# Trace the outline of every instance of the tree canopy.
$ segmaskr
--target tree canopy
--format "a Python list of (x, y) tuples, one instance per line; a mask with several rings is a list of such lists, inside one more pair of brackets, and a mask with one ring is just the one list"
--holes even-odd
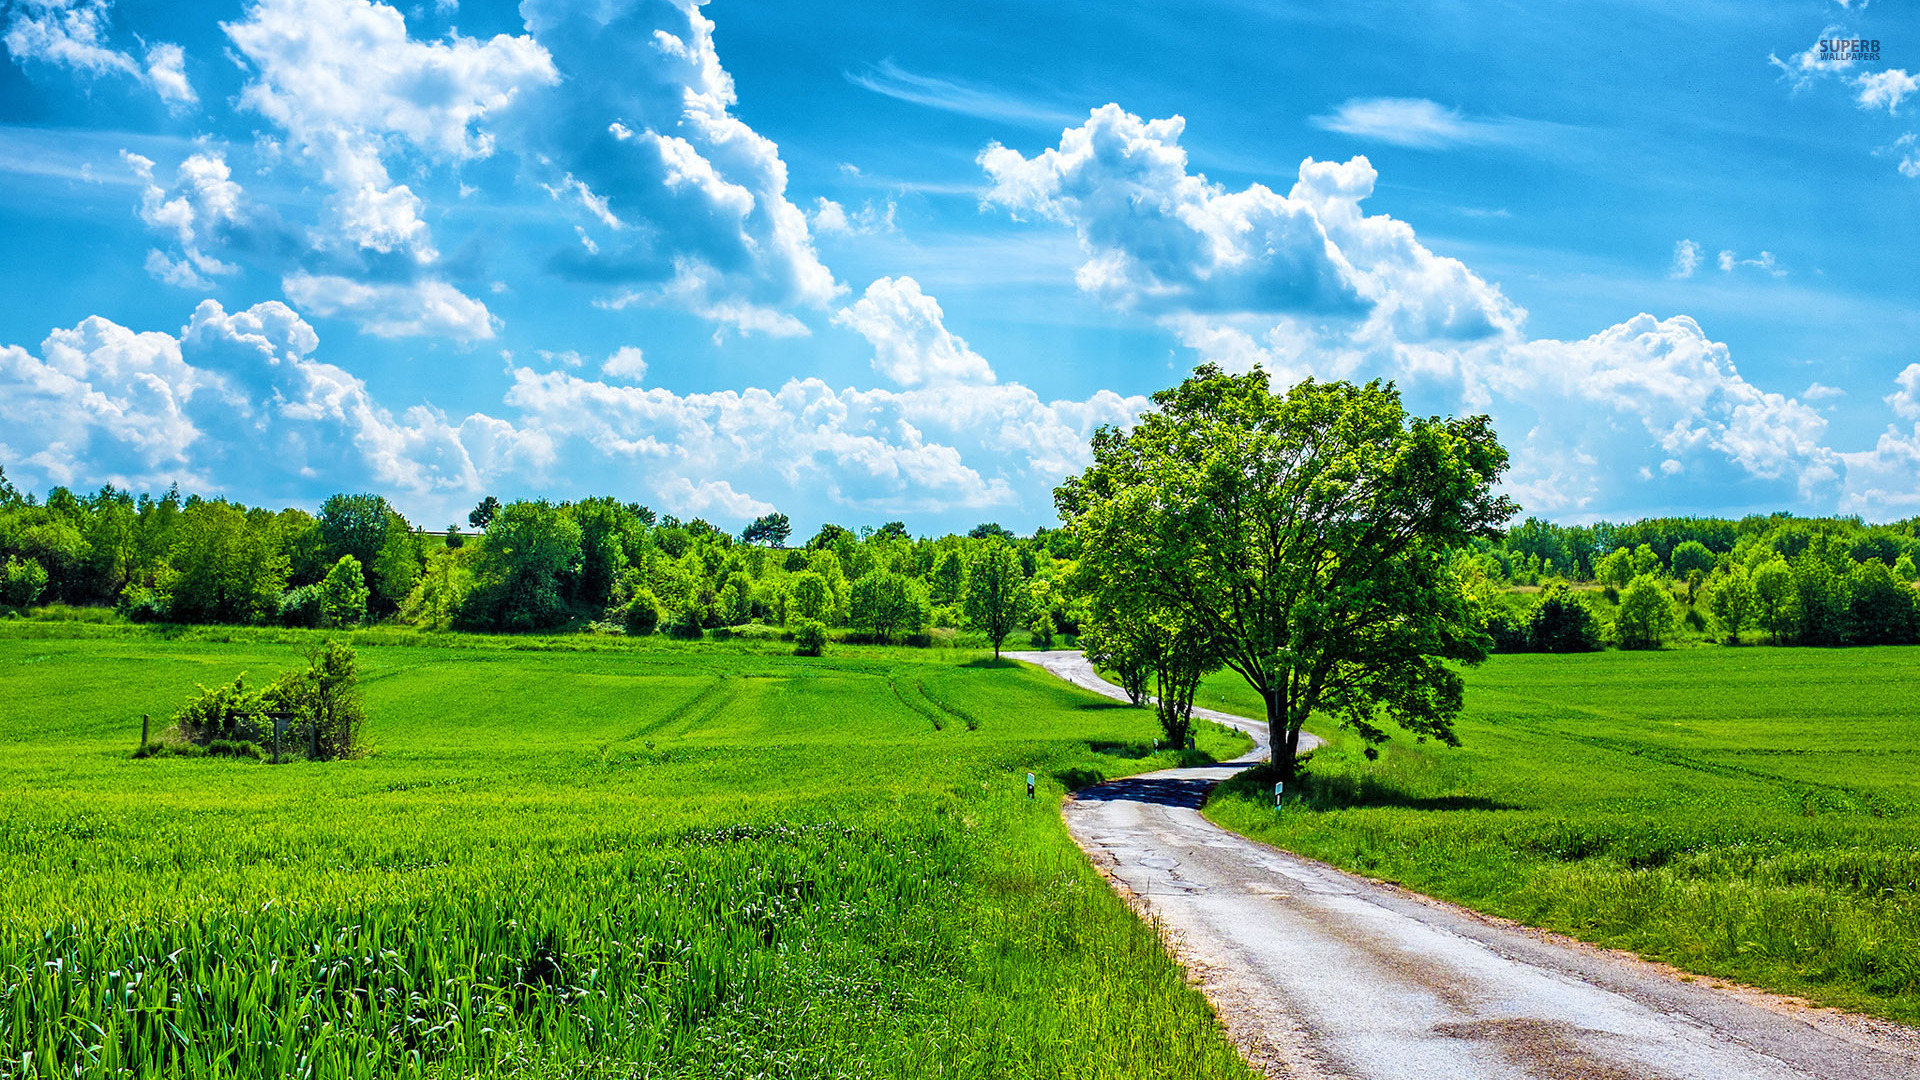
[(1282, 779), (1293, 777), (1300, 726), (1314, 710), (1331, 711), (1372, 745), (1387, 738), (1379, 723), (1385, 717), (1418, 735), (1453, 742), (1452, 722), (1462, 706), (1463, 682), (1447, 662), (1479, 663), (1491, 645), (1451, 564), (1450, 550), (1478, 538), (1496, 538), (1516, 507), (1492, 489), (1508, 462), (1487, 418), (1411, 418), (1391, 384), (1302, 381), (1282, 396), (1272, 393), (1264, 370), (1234, 377), (1209, 364), (1174, 389), (1161, 392), (1131, 432), (1103, 427), (1093, 438), (1093, 465), (1055, 490), (1060, 515), (1082, 544), (1081, 563), (1095, 563), (1209, 635), (1225, 665), (1243, 676), (1264, 700)]

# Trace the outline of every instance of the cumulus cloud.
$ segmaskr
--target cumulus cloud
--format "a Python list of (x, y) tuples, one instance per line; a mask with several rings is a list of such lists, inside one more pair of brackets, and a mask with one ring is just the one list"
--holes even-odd
[(1900, 105), (1906, 98), (1920, 92), (1920, 75), (1910, 75), (1903, 69), (1890, 69), (1880, 72), (1863, 74), (1853, 83), (1858, 91), (1856, 101), (1860, 108), (1869, 110), (1884, 107), (1892, 114), (1897, 112)]
[[(1178, 120), (1143, 122), (1109, 105), (1034, 158), (997, 146), (982, 155), (991, 204), (1072, 227), (1091, 260), (1078, 274), (1083, 290), (1120, 308), (1143, 308), (1196, 356), (1235, 371), (1261, 366), (1286, 383), (1302, 377), (1394, 379), (1417, 406), (1491, 414), (1515, 451), (1509, 486), (1529, 510), (1555, 514), (1616, 513), (1685, 500), (1685, 494), (1648, 495), (1648, 485), (1749, 486), (1757, 498), (1796, 498), (1814, 504), (1885, 497), (1851, 494), (1874, 466), (1829, 447), (1826, 419), (1806, 401), (1755, 386), (1735, 367), (1729, 350), (1688, 317), (1641, 314), (1581, 340), (1528, 339), (1524, 313), (1463, 263), (1431, 252), (1406, 223), (1362, 210), (1378, 178), (1368, 159), (1304, 163), (1284, 197), (1257, 183), (1233, 193), (1186, 171)], [(1277, 266), (1304, 266), (1310, 257), (1340, 289), (1315, 292), (1269, 287)], [(1723, 269), (1785, 274), (1769, 251), (1747, 259), (1729, 250), (1719, 257)], [(1704, 255), (1699, 244), (1678, 242), (1671, 272), (1679, 278), (1696, 272)], [(1276, 231), (1260, 222), (1292, 219), (1293, 262), (1274, 259)], [(1883, 458), (1897, 461), (1906, 436), (1894, 434)], [(1288, 302), (1246, 303), (1248, 295), (1278, 296)]]
[(294, 309), (276, 301), (233, 312), (208, 299), (177, 333), (139, 333), (97, 316), (49, 335), (37, 356), (20, 347), (0, 348), (0, 449), (20, 483), (162, 487), (171, 482), (248, 498), (311, 498), (360, 484), (394, 493), (410, 513), (449, 514), (483, 490), (538, 488), (578, 474), (621, 475), (674, 511), (741, 521), (765, 512), (779, 498), (804, 491), (860, 513), (940, 513), (997, 506), (1044, 513), (1046, 492), (1062, 473), (1086, 465), (1088, 440), (1096, 427), (1130, 424), (1149, 402), (1102, 391), (1085, 400), (1046, 401), (1018, 384), (890, 390), (833, 389), (816, 379), (793, 379), (776, 388), (684, 394), (634, 385), (645, 370), (639, 349), (623, 348), (606, 359), (602, 382), (561, 359), (545, 370), (508, 361), (511, 384), (496, 415), (450, 416), (426, 402), (395, 406), (376, 400), (358, 377), (320, 358), (320, 336)]
[(183, 49), (174, 43), (156, 43), (146, 47), (145, 65), (109, 42), (110, 0), (15, 0), (4, 40), (16, 62), (36, 61), (70, 69), (87, 77), (124, 76), (144, 84), (176, 112), (196, 103), (198, 99), (185, 73)]
[(1366, 320), (1375, 333), (1395, 332), (1403, 337), (1464, 340), (1512, 330), (1525, 314), (1455, 259), (1438, 256), (1417, 241), (1410, 227), (1385, 215), (1366, 215), (1359, 204), (1371, 195), (1377, 174), (1364, 156), (1343, 163), (1306, 161), (1286, 196), (1256, 182), (1236, 192), (1188, 171), (1181, 117), (1144, 121), (1111, 103), (1093, 111), (1084, 125), (1064, 132), (1060, 144), (1030, 158), (994, 143), (978, 159), (992, 182), (986, 202), (1072, 226), (1089, 258), (1076, 275), (1081, 289), (1116, 306), (1159, 314), (1261, 312), (1315, 319)]
[(481, 302), (469, 297), (444, 281), (424, 280), (407, 283), (365, 283), (342, 276), (297, 272), (283, 279), (282, 285), (288, 298), (297, 307), (323, 317), (340, 316), (354, 319), (365, 332), (384, 337), (441, 336), (467, 342), (493, 338), (498, 322)]
[(135, 174), (145, 181), (138, 215), (150, 228), (171, 237), (183, 254), (175, 259), (156, 249), (149, 252), (145, 268), (157, 280), (183, 288), (202, 290), (210, 287), (210, 277), (234, 273), (238, 269), (204, 250), (209, 243), (219, 243), (243, 218), (243, 188), (231, 179), (231, 172), (221, 152), (205, 151), (192, 154), (177, 167), (175, 183), (169, 190), (153, 182), (154, 161), (122, 150), (122, 158)]
[(369, 0), (260, 0), (247, 9), (243, 20), (222, 25), (237, 51), (251, 65), (255, 76), (242, 91), (238, 102), (280, 127), (297, 153), (314, 162), (334, 192), (331, 207), (335, 236), (353, 246), (383, 253), (405, 249), (423, 264), (436, 258), (418, 196), (407, 185), (392, 182), (385, 158), (404, 148), (435, 162), (459, 162), (488, 157), (496, 141), (486, 122), (529, 88), (550, 85), (560, 78), (548, 54), (530, 36), (499, 35), (485, 42), (452, 34), (443, 42), (411, 39), (400, 11)]
[(308, 476), (335, 485), (370, 484), (404, 495), (452, 494), (462, 498), (480, 488), (481, 460), (534, 469), (551, 454), (544, 438), (480, 416), (457, 424), (424, 404), (397, 415), (373, 400), (363, 382), (338, 367), (311, 358), (319, 339), (311, 327), (286, 305), (273, 301), (229, 314), (217, 301), (203, 301), (179, 333), (137, 332), (96, 315), (48, 335), (37, 358), (19, 346), (0, 347), (0, 419), (8, 433), (9, 464), (43, 482), (89, 485), (106, 481), (133, 488), (157, 488), (175, 481), (201, 490), (276, 493), (309, 486)]
[(992, 383), (996, 378), (988, 362), (944, 326), (944, 314), (936, 299), (922, 292), (917, 280), (905, 276), (875, 279), (858, 302), (835, 313), (833, 323), (861, 334), (874, 348), (873, 369), (902, 386)]
[(531, 153), (598, 200), (580, 207), (602, 225), (613, 219), (632, 226), (586, 246), (572, 243), (553, 254), (551, 269), (576, 280), (613, 286), (603, 305), (663, 304), (689, 310), (731, 332), (800, 335), (808, 329), (787, 311), (794, 307), (824, 308), (845, 291), (815, 253), (806, 213), (787, 196), (788, 171), (774, 143), (731, 114), (737, 93), (713, 43), (713, 25), (695, 3), (645, 0), (613, 5), (581, 5), (552, 0), (526, 0), (520, 8), (528, 26), (564, 78), (538, 95), (539, 124), (520, 131)]

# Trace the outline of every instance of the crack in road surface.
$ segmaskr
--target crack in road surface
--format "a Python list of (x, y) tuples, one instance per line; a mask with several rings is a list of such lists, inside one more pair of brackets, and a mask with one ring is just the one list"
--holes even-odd
[[(1062, 808), (1070, 833), (1121, 892), (1158, 924), (1251, 1060), (1274, 1077), (1348, 1077), (1369, 1080), (1653, 1080), (1920, 1079), (1920, 1031), (1755, 991), (1684, 980), (1670, 968), (1495, 919), (1344, 872), (1231, 833), (1202, 818), (1199, 808), (1212, 785), (1267, 755), (1266, 724), (1197, 708), (1194, 714), (1247, 731), (1258, 745), (1232, 763), (1161, 771), (1096, 785), (1069, 798)], [(1077, 652), (1006, 653), (1109, 697), (1126, 698)]]

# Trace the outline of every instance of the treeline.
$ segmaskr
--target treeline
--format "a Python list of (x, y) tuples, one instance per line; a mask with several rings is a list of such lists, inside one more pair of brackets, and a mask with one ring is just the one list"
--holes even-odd
[[(816, 649), (828, 628), (871, 640), (909, 640), (943, 627), (978, 631), (995, 644), (1022, 629), (1042, 643), (1081, 632), (1087, 601), (1071, 582), (1080, 544), (1069, 531), (1043, 528), (1024, 538), (990, 522), (961, 535), (914, 538), (899, 521), (858, 530), (830, 523), (797, 544), (785, 515), (769, 513), (734, 535), (696, 517), (686, 522), (610, 496), (567, 502), (483, 500), (460, 526), (429, 534), (375, 494), (336, 494), (312, 513), (296, 508), (273, 510), (170, 492), (139, 496), (108, 486), (86, 496), (56, 486), (43, 501), (16, 491), (0, 469), (0, 605), (112, 606), (134, 621), (340, 627), (386, 620), (436, 629), (523, 632), (586, 626), (693, 637), (718, 628), (775, 627)], [(1566, 527), (1532, 518), (1457, 555), (1461, 577), (1480, 594), (1488, 632), (1503, 651), (1643, 647), (1686, 636), (1813, 645), (1920, 641), (1914, 582), (1920, 555), (1920, 518), (1888, 525), (1777, 514), (1739, 519), (1677, 518)]]
[[(1501, 541), (1480, 544), (1470, 573), (1492, 587), (1545, 585), (1535, 600), (1490, 605), (1489, 630), (1502, 650), (1577, 651), (1611, 643), (1627, 648), (1656, 647), (1677, 636), (1706, 636), (1736, 643), (1755, 632), (1780, 645), (1910, 644), (1920, 640), (1920, 595), (1914, 590), (1920, 553), (1920, 519), (1871, 526), (1856, 518), (1805, 519), (1778, 514), (1740, 519), (1656, 519), (1624, 525), (1559, 526), (1532, 518), (1511, 529)], [(1568, 587), (1583, 581), (1598, 590)]]
[(1081, 614), (1060, 583), (1075, 551), (1066, 532), (1044, 529), (1026, 538), (988, 522), (959, 537), (913, 538), (899, 521), (857, 530), (831, 523), (794, 548), (787, 517), (769, 513), (735, 536), (697, 517), (685, 522), (609, 496), (569, 502), (483, 500), (469, 516), (468, 528), (428, 534), (375, 494), (336, 494), (311, 514), (298, 508), (272, 510), (178, 493), (136, 496), (109, 486), (87, 496), (55, 487), (43, 502), (17, 491), (0, 472), (0, 601), (13, 608), (52, 603), (114, 607), (134, 621), (340, 627), (385, 620), (439, 629), (519, 632), (598, 624), (631, 632), (695, 636), (720, 627), (841, 628), (874, 640), (906, 640), (936, 627), (977, 629), (995, 644), (1022, 628), (1042, 640), (1077, 632)]

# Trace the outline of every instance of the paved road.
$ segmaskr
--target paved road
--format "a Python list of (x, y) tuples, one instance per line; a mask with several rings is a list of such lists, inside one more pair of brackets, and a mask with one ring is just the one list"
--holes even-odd
[[(1249, 1056), (1273, 1076), (1456, 1080), (1485, 1077), (1584, 1080), (1772, 1080), (1776, 1078), (1920, 1078), (1920, 1031), (1682, 978), (1660, 966), (1496, 920), (1343, 872), (1242, 837), (1206, 822), (1198, 810), (1208, 788), (1260, 754), (1207, 768), (1168, 770), (1095, 786), (1066, 801), (1064, 812), (1071, 834), (1121, 890), (1162, 926)], [(1100, 682), (1083, 659), (1070, 653), (1009, 653), (1084, 686)], [(1265, 724), (1228, 718), (1260, 739), (1264, 750)]]

